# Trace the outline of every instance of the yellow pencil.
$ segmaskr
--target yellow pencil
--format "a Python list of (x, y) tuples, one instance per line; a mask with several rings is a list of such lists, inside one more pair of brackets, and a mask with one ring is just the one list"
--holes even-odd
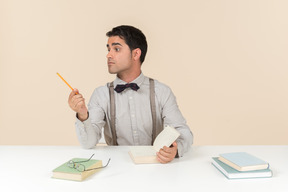
[[(74, 89), (67, 83), (69, 82), (65, 82), (67, 81), (57, 72), (56, 74), (70, 87), (73, 92)], [(77, 92), (76, 94), (78, 94)]]

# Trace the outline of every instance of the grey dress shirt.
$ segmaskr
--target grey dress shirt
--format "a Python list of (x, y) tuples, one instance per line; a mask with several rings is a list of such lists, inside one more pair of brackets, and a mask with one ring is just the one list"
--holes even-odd
[[(145, 76), (141, 73), (139, 77), (132, 82), (136, 83), (140, 88), (137, 92), (129, 88), (120, 93), (115, 92), (116, 114), (116, 129), (117, 141), (119, 145), (151, 145), (152, 139), (152, 117), (150, 105), (150, 99), (149, 78)], [(81, 145), (85, 148), (94, 148), (101, 138), (102, 128), (104, 128), (105, 139), (108, 144), (111, 143), (112, 133), (111, 135), (110, 120), (110, 108), (109, 85), (110, 84), (96, 88), (93, 93), (88, 104), (89, 118), (82, 122), (76, 118), (76, 132)], [(156, 126), (162, 126), (166, 124), (174, 127), (181, 135), (176, 141), (178, 145), (178, 155), (181, 156), (190, 148), (193, 142), (193, 135), (180, 111), (176, 102), (176, 99), (170, 88), (156, 80), (155, 81)], [(117, 84), (125, 84), (127, 83), (118, 78), (114, 79), (114, 89)]]

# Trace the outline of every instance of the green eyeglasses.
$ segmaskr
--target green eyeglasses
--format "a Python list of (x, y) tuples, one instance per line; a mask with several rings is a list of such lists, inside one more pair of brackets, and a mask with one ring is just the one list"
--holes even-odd
[(107, 167), (110, 162), (111, 158), (109, 158), (109, 159), (105, 166), (94, 168), (88, 169), (87, 170), (83, 164), (80, 163), (82, 163), (90, 161), (91, 159), (94, 155), (94, 154), (88, 159), (83, 161), (79, 161), (75, 162), (71, 160), (67, 163), (67, 166), (71, 168), (77, 169), (80, 172), (89, 171), (97, 169), (99, 169)]

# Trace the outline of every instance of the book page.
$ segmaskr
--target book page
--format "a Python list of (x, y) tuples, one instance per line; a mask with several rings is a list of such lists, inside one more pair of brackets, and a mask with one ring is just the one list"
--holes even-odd
[(155, 149), (151, 146), (132, 146), (134, 147), (130, 147), (130, 151), (133, 155), (134, 156), (138, 157), (139, 156), (155, 156), (156, 154), (156, 153)]
[(163, 130), (156, 138), (153, 144), (154, 148), (157, 152), (162, 148), (165, 146), (169, 147), (180, 135), (180, 133), (173, 127), (166, 125), (165, 126)]

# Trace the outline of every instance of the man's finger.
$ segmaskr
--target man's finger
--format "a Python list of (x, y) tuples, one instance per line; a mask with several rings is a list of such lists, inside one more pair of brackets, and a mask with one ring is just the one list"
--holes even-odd
[(74, 107), (77, 109), (79, 106), (81, 108), (85, 103), (85, 99), (84, 98), (80, 98), (76, 100), (75, 99), (74, 105), (75, 103)]
[(79, 90), (75, 88), (75, 89), (72, 90), (69, 96), (70, 98), (70, 96), (73, 97), (74, 95), (78, 95), (79, 94)]
[(171, 161), (172, 160), (169, 156), (165, 156), (159, 152), (158, 154), (157, 152), (157, 158), (160, 163), (167, 163)]
[(172, 149), (165, 146), (166, 147), (164, 147), (160, 150), (161, 154), (165, 155), (166, 157), (165, 153), (166, 154), (168, 155), (172, 153)]

